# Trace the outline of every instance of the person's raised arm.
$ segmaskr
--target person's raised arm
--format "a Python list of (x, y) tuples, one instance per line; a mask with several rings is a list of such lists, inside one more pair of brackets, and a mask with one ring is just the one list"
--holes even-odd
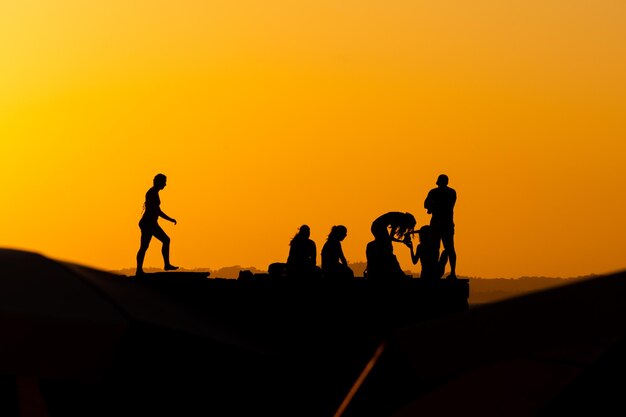
[(159, 216), (175, 224), (176, 226), (177, 222), (174, 218), (172, 218), (170, 217), (161, 210), (159, 208)]
[(421, 249), (419, 245), (418, 245), (416, 249), (414, 250), (412, 242), (410, 235), (406, 235), (403, 241), (402, 242), (410, 249), (412, 262), (415, 266), (419, 260)]
[(342, 247), (343, 246), (339, 245), (339, 258), (342, 264), (346, 266), (348, 265), (348, 263), (345, 257), (343, 252)]
[(401, 234), (401, 227), (392, 223), (389, 227), (389, 233), (390, 239), (392, 242), (405, 243), (404, 238), (400, 239), (396, 237), (397, 235)]
[(391, 239), (392, 242), (405, 243), (405, 241), (399, 239), (394, 236), (392, 236)]
[[(392, 241), (400, 243), (406, 244), (407, 238), (407, 236), (410, 241), (410, 235), (409, 233), (414, 229), (400, 226), (392, 226), (392, 227), (390, 231), (390, 237)], [(403, 238), (401, 239), (398, 237), (395, 236), (400, 236)]]

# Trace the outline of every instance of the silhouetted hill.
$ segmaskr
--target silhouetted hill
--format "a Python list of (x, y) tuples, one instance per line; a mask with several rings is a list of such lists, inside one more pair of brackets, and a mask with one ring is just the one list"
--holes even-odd
[(349, 267), (353, 270), (355, 277), (363, 277), (364, 275), (364, 271), (368, 263), (364, 262), (356, 262), (354, 263), (348, 263)]
[(559, 286), (581, 280), (595, 277), (594, 274), (589, 276), (570, 278), (526, 277), (514, 279), (497, 278), (493, 279), (475, 278), (469, 278), (470, 282), (470, 296), (469, 300), (470, 304), (480, 304), (493, 302), (520, 295)]
[(625, 416), (626, 410), (623, 393), (626, 388), (623, 376), (626, 372), (626, 322), (622, 319), (626, 313), (626, 271), (609, 275), (566, 279), (544, 278), (522, 278), (515, 280), (484, 280), (509, 287), (517, 286), (521, 289), (559, 283), (568, 283), (499, 302), (482, 305), (463, 314), (452, 315), (399, 328), (378, 346), (377, 353), (363, 369), (368, 375), (353, 396), (347, 397), (346, 417), (374, 416), (379, 417), (448, 416), (462, 415), (486, 417), (516, 416), (521, 417), (545, 417), (574, 415), (593, 416)]
[(212, 275), (223, 278), (238, 278), (240, 270), (248, 270), (254, 273), (265, 273), (268, 271), (258, 269), (254, 267), (242, 267), (238, 265), (235, 266), (223, 267), (215, 271)]

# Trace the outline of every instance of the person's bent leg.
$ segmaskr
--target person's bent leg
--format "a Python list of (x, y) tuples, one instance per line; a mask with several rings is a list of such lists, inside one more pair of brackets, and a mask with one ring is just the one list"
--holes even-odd
[(168, 235), (164, 232), (160, 226), (157, 226), (155, 231), (154, 236), (162, 242), (162, 254), (164, 262), (164, 270), (168, 271), (171, 270), (177, 270), (178, 267), (171, 265), (169, 257), (170, 249), (170, 239)]

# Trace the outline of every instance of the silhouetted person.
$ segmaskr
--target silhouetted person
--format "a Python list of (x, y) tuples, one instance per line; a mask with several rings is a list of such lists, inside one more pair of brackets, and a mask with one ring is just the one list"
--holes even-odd
[(349, 280), (355, 277), (352, 270), (348, 265), (347, 261), (343, 253), (341, 243), (347, 235), (347, 228), (341, 224), (337, 226), (333, 226), (323, 247), (321, 253), (322, 267), (322, 271), (327, 278), (342, 280)]
[(431, 226), (425, 225), (416, 232), (419, 237), (419, 243), (414, 250), (410, 235), (405, 235), (405, 244), (411, 249), (411, 258), (414, 265), (421, 261), (421, 271), (420, 276), (422, 279), (435, 280), (440, 279), (443, 275), (445, 271), (445, 267), (448, 260), (448, 256), (445, 250), (439, 256), (439, 241), (433, 236)]
[(286, 265), (287, 278), (292, 279), (305, 279), (319, 276), (319, 271), (316, 265), (316, 257), (317, 255), (315, 242), (310, 239), (310, 229), (308, 225), (302, 225), (299, 229), (298, 233), (294, 236), (290, 243), (290, 249)]
[(416, 221), (413, 215), (409, 213), (397, 212), (388, 212), (377, 218), (372, 224), (371, 231), (375, 240), (367, 244), (366, 253), (367, 262), (366, 275), (368, 280), (380, 282), (391, 282), (406, 279), (406, 274), (402, 270), (396, 257), (393, 252), (393, 241), (404, 243), (404, 236), (408, 233), (412, 232), (416, 225)]
[(371, 231), (376, 240), (388, 240), (390, 243), (394, 241), (403, 243), (404, 235), (408, 232), (412, 232), (416, 225), (415, 217), (411, 213), (395, 212), (388, 212), (378, 217), (371, 225)]
[(436, 182), (438, 187), (430, 190), (425, 200), (424, 205), (428, 213), (432, 215), (430, 224), (432, 228), (432, 232), (437, 242), (441, 241), (445, 251), (448, 255), (451, 269), (450, 274), (448, 278), (452, 279), (456, 278), (456, 254), (454, 244), (454, 231), (453, 212), (457, 197), (456, 191), (448, 186), (449, 179), (445, 174), (440, 174)]
[(153, 236), (162, 242), (162, 253), (164, 261), (164, 268), (166, 271), (179, 269), (172, 265), (169, 258), (170, 242), (170, 238), (158, 224), (158, 218), (161, 217), (175, 224), (176, 220), (165, 214), (160, 208), (160, 204), (159, 191), (164, 189), (166, 185), (166, 176), (163, 174), (157, 174), (153, 180), (153, 186), (147, 191), (144, 206), (144, 211), (139, 223), (141, 234), (140, 248), (137, 254), (137, 266), (136, 275), (143, 274), (143, 264), (146, 252)]

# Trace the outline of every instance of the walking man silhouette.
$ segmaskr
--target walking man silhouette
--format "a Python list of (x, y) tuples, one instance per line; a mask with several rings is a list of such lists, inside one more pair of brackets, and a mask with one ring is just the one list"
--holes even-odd
[(158, 224), (158, 218), (161, 217), (175, 224), (177, 223), (175, 219), (168, 216), (160, 209), (160, 204), (159, 191), (164, 189), (166, 185), (166, 176), (163, 174), (157, 174), (153, 180), (153, 186), (147, 192), (145, 197), (144, 210), (139, 226), (141, 230), (141, 236), (140, 247), (137, 256), (137, 266), (136, 275), (143, 274), (143, 264), (146, 252), (153, 236), (162, 242), (162, 253), (164, 261), (164, 269), (167, 271), (179, 269), (171, 264), (169, 258), (170, 242), (170, 238)]
[(441, 173), (436, 182), (438, 187), (429, 191), (424, 203), (427, 213), (432, 214), (430, 225), (432, 229), (433, 237), (438, 241), (437, 246), (441, 242), (448, 256), (451, 270), (448, 278), (452, 279), (456, 279), (456, 254), (454, 246), (454, 232), (453, 211), (457, 197), (456, 191), (448, 186), (449, 179), (447, 175)]

